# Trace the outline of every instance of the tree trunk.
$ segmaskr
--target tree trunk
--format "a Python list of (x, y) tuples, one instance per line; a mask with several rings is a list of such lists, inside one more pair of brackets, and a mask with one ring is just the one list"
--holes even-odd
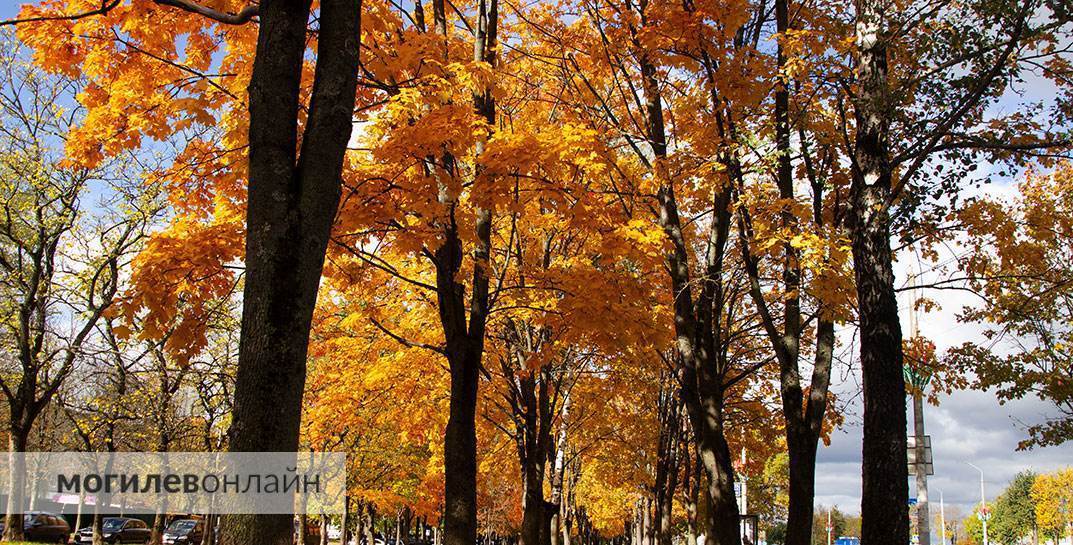
[(901, 545), (909, 541), (905, 388), (903, 374), (902, 337), (894, 288), (889, 212), (891, 180), (885, 118), (886, 52), (881, 30), (882, 8), (877, 0), (858, 0), (858, 32), (860, 93), (857, 109), (856, 163), (850, 223), (860, 325), (864, 410), (862, 474), (862, 541), (874, 545)]
[(702, 463), (705, 468), (708, 479), (707, 493), (708, 505), (706, 526), (708, 530), (707, 543), (722, 545), (741, 545), (739, 509), (734, 490), (732, 458), (721, 424), (708, 431), (703, 432), (706, 437), (701, 440), (698, 446)]
[(698, 523), (698, 499), (700, 487), (700, 463), (694, 455), (690, 457), (688, 478), (689, 478), (685, 503), (686, 517), (686, 545), (697, 545), (699, 532)]
[(341, 518), (340, 527), (340, 539), (342, 545), (348, 545), (349, 541), (349, 514), (351, 502), (351, 498), (348, 494), (344, 494), (344, 507)]
[(475, 419), (481, 354), (466, 350), (460, 355), (450, 359), (451, 379), (449, 417), (444, 438), (445, 492), (444, 536), (446, 545), (473, 545), (477, 540), (476, 501), (476, 485), (477, 463)]
[(362, 516), (362, 526), (364, 534), (363, 537), (365, 541), (364, 545), (374, 545), (375, 539), (375, 520), (376, 516), (375, 505), (371, 503), (366, 503)]
[[(11, 424), (9, 428), (9, 479), (7, 508), (3, 536), (3, 541), (24, 541), (24, 524), (23, 507), (26, 483), (25, 455), (29, 439), (30, 429)], [(12, 409), (12, 421), (16, 423), (16, 410)]]
[[(456, 201), (447, 187), (441, 185), (439, 200), (449, 212), (443, 226), (443, 244), (435, 252), (437, 299), (441, 323), (444, 333), (451, 380), (448, 421), (445, 432), (444, 545), (473, 545), (477, 539), (477, 497), (476, 483), (477, 465), (475, 420), (480, 368), (484, 349), (485, 328), (488, 310), (489, 279), (488, 275), (491, 246), (491, 210), (474, 207), (476, 243), (473, 252), (474, 261), (468, 323), (466, 318), (465, 287), (456, 277), (462, 266), (463, 251), (455, 220)], [(473, 59), (495, 65), (497, 44), (498, 0), (479, 0)], [(495, 116), (495, 103), (489, 88), (474, 93), (474, 108), (494, 128)], [(437, 28), (446, 34), (443, 2), (435, 2), (434, 7)], [(485, 147), (482, 141), (475, 143), (475, 154), (480, 155)], [(453, 175), (448, 167), (444, 175)]]
[[(793, 446), (788, 442), (789, 472), (788, 505), (785, 545), (810, 545), (812, 536), (814, 510), (813, 503), (815, 491), (815, 468), (817, 444), (799, 432), (792, 432), (787, 428), (788, 441), (793, 441)], [(792, 435), (794, 439), (788, 439)]]
[(396, 515), (395, 522), (395, 535), (393, 541), (394, 545), (402, 545), (402, 526), (401, 513)]
[(163, 532), (165, 528), (166, 517), (166, 513), (162, 512), (157, 512), (154, 517), (151, 529), (150, 543), (153, 545), (160, 545), (162, 542)]
[(641, 545), (654, 545), (652, 537), (651, 499), (647, 496), (642, 499), (641, 504)]
[(95, 506), (95, 509), (92, 522), (92, 545), (105, 545), (105, 541), (103, 535), (103, 522), (104, 516), (99, 511), (99, 506)]
[[(309, 331), (331, 226), (339, 203), (343, 159), (352, 128), (359, 47), (360, 1), (324, 0), (320, 3), (318, 49), (313, 88), (300, 152), (296, 158), (298, 138), (299, 95), (311, 0), (265, 0), (260, 4), (258, 42), (249, 91), (250, 113), (246, 261), (239, 359), (229, 448), (235, 452), (293, 452), (297, 450)], [(222, 518), (221, 545), (289, 545), (293, 531), (292, 516), (282, 515), (229, 515)]]
[(632, 545), (644, 545), (643, 541), (644, 529), (642, 515), (642, 503), (639, 499), (633, 511), (633, 517), (631, 539)]
[(216, 541), (215, 538), (217, 521), (218, 515), (214, 515), (210, 513), (204, 518), (204, 533), (201, 541), (201, 545), (215, 545)]
[[(812, 526), (814, 522), (815, 470), (818, 443), (825, 415), (834, 345), (834, 323), (828, 319), (820, 318), (817, 325), (815, 362), (807, 404), (803, 403), (799, 379), (790, 383), (783, 378), (783, 408), (789, 464), (788, 513), (785, 545), (809, 545), (812, 537)], [(806, 407), (802, 416), (802, 404)]]
[(547, 534), (544, 530), (545, 512), (545, 501), (543, 495), (543, 458), (534, 452), (535, 448), (529, 448), (522, 461), (523, 465), (523, 512), (519, 538), (520, 545), (545, 545), (542, 540), (542, 536)]
[[(902, 368), (902, 340), (892, 273), (889, 222), (883, 201), (885, 192), (875, 185), (858, 191), (856, 206), (863, 212), (862, 222), (853, 229), (852, 245), (857, 286), (861, 342), (861, 361), (864, 391), (864, 427), (862, 469), (862, 540), (877, 545), (899, 545), (909, 540), (905, 390)], [(875, 207), (882, 207), (884, 211), (868, 212)]]
[(862, 463), (862, 542), (872, 545), (901, 545), (909, 541), (908, 493), (905, 386), (903, 376), (902, 336), (894, 287), (889, 209), (892, 185), (889, 138), (889, 119), (895, 107), (889, 88), (887, 69), (886, 3), (876, 0), (857, 0), (857, 51), (858, 93), (855, 99), (856, 136), (850, 212), (848, 216), (857, 291), (864, 409)]

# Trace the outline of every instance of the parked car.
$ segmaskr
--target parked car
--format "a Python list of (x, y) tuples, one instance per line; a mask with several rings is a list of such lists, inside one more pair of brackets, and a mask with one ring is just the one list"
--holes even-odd
[[(70, 526), (63, 517), (52, 513), (36, 511), (24, 513), (24, 532), (25, 540), (30, 542), (67, 543), (71, 530)], [(4, 532), (4, 524), (0, 522), (0, 533)]]
[[(151, 532), (146, 523), (139, 519), (116, 517), (108, 517), (102, 520), (102, 536), (106, 543), (113, 544), (127, 543), (144, 544), (150, 542)], [(75, 544), (79, 545), (92, 543), (93, 531), (92, 526), (80, 529), (75, 537)]]
[(165, 530), (162, 537), (163, 545), (190, 544), (201, 544), (204, 533), (204, 525), (203, 521), (194, 519), (175, 519)]

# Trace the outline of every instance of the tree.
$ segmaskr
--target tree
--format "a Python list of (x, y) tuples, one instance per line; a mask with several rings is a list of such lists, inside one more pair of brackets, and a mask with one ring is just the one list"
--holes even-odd
[[(863, 542), (899, 544), (908, 541), (906, 453), (902, 339), (894, 288), (891, 209), (898, 200), (907, 223), (914, 225), (912, 211), (924, 196), (936, 191), (956, 198), (959, 181), (975, 157), (988, 152), (993, 158), (1030, 157), (1037, 151), (1069, 144), (1061, 135), (1017, 115), (992, 114), (986, 106), (1004, 96), (1011, 79), (1033, 69), (1038, 56), (1055, 58), (1051, 45), (1069, 21), (1064, 8), (1051, 12), (1045, 2), (973, 3), (963, 7), (976, 15), (969, 25), (960, 10), (948, 11), (943, 3), (922, 2), (909, 9), (890, 10), (883, 0), (860, 0), (856, 2), (853, 92), (846, 99), (853, 105), (853, 141), (849, 146), (852, 180), (846, 220), (851, 233), (861, 344), (860, 354), (864, 391), (863, 489), (862, 494)], [(946, 182), (935, 186), (919, 180), (928, 169)], [(1066, 119), (1061, 98), (1048, 104), (1058, 120)], [(1065, 61), (1056, 60), (1057, 70), (1044, 75), (1062, 83)], [(944, 173), (941, 158), (964, 166)], [(1014, 133), (1018, 142), (1008, 144)]]
[[(120, 270), (126, 266), (161, 208), (152, 197), (141, 193), (133, 163), (122, 160), (90, 169), (67, 165), (57, 148), (81, 112), (62, 108), (79, 92), (79, 82), (62, 76), (49, 76), (26, 64), (24, 49), (5, 31), (0, 46), (0, 69), (5, 75), (0, 94), (0, 145), (5, 150), (0, 158), (0, 190), (4, 197), (5, 217), (0, 223), (0, 288), (2, 294), (3, 337), (9, 342), (0, 387), (9, 406), (8, 436), (11, 455), (5, 540), (20, 540), (23, 527), (19, 505), (23, 501), (24, 475), (22, 457), (36, 420), (60, 390), (102, 318), (112, 308), (120, 288)], [(98, 215), (84, 209), (84, 201), (97, 191), (105, 204), (129, 203)]]
[(1005, 545), (1016, 545), (1027, 533), (1032, 535), (1034, 543), (1038, 543), (1038, 532), (1036, 528), (1035, 505), (1031, 493), (1036, 477), (1034, 473), (1026, 471), (1017, 474), (1002, 494), (995, 499), (993, 516), (989, 523), (989, 537)]
[[(137, 396), (134, 370), (150, 350), (130, 351), (130, 345), (121, 341), (115, 334), (112, 318), (103, 321), (100, 333), (103, 347), (89, 358), (87, 369), (78, 379), (78, 386), (65, 393), (60, 400), (65, 414), (71, 423), (84, 451), (114, 453), (124, 450), (132, 450), (145, 446), (141, 439), (146, 429), (140, 426), (139, 405), (133, 402)], [(100, 506), (95, 504), (92, 517), (92, 541), (94, 545), (105, 545), (103, 522), (105, 514), (101, 512)]]
[[(193, 55), (217, 47), (201, 28), (204, 24), (238, 25), (258, 17), (256, 48), (241, 73), (248, 76), (248, 138), (238, 147), (248, 147), (245, 241), (245, 283), (235, 402), (229, 446), (233, 451), (296, 451), (309, 331), (331, 225), (338, 207), (343, 159), (350, 134), (358, 73), (361, 3), (342, 0), (327, 0), (319, 3), (318, 51), (308, 106), (304, 106), (301, 86), (311, 4), (310, 0), (269, 0), (230, 14), (183, 0), (157, 2), (188, 12), (178, 17), (183, 23), (170, 31), (193, 30), (199, 37), (186, 55), (197, 65), (208, 65), (209, 57), (193, 59)], [(177, 34), (112, 33), (113, 24), (128, 30), (150, 22), (150, 12), (126, 9), (115, 0), (92, 10), (68, 14), (63, 3), (27, 8), (20, 17), (22, 35), (38, 48), (37, 60), (51, 69), (72, 71), (71, 60), (91, 63), (88, 72), (97, 74), (143, 68), (147, 56), (171, 68), (154, 72), (156, 79), (186, 78), (197, 69), (177, 63)], [(139, 114), (160, 123), (178, 110), (193, 107), (203, 123), (209, 106), (194, 101), (165, 108), (141, 107), (121, 113), (107, 111), (116, 104), (105, 98), (94, 101), (81, 132), (91, 134), (88, 140), (68, 142), (70, 153), (91, 163), (117, 148), (138, 145), (143, 134), (160, 137), (162, 130), (145, 126), (114, 142), (93, 141), (92, 135), (107, 133), (110, 122), (122, 125)], [(293, 529), (289, 516), (226, 516), (223, 523), (223, 543), (286, 543)], [(67, 50), (123, 50), (102, 65), (91, 55), (56, 63), (54, 39), (60, 39)], [(90, 34), (103, 35), (105, 41), (81, 49), (69, 47), (72, 41), (95, 39)], [(84, 25), (89, 34), (77, 34), (68, 31), (75, 25)], [(143, 86), (133, 95), (158, 93), (162, 86), (150, 91)], [(98, 98), (112, 91), (96, 88)]]
[[(810, 139), (821, 141), (825, 138), (809, 119), (808, 108), (819, 106), (811, 92), (800, 92), (801, 80), (810, 76), (805, 69), (787, 67), (792, 62), (807, 64), (815, 40), (799, 37), (804, 18), (797, 9), (793, 18), (788, 0), (778, 0), (775, 4), (776, 27), (778, 31), (774, 101), (775, 146), (774, 191), (763, 187), (764, 176), (741, 188), (743, 196), (739, 224), (742, 250), (750, 285), (750, 295), (758, 310), (759, 319), (779, 364), (780, 391), (789, 464), (789, 481), (786, 544), (805, 545), (810, 540), (815, 490), (816, 451), (827, 419), (836, 323), (848, 319), (851, 290), (841, 213), (837, 200), (846, 180), (834, 168), (831, 148), (822, 146), (818, 154), (810, 148)], [(807, 186), (811, 191), (811, 206), (804, 206), (798, 194), (793, 164), (791, 134), (798, 133), (797, 145)], [(813, 338), (811, 377), (807, 384), (803, 383), (802, 361), (809, 337)], [(773, 271), (779, 271), (779, 282), (766, 283)], [(791, 112), (791, 81), (796, 89)], [(756, 197), (744, 197), (754, 191)]]
[(976, 375), (972, 386), (981, 389), (996, 388), (1001, 402), (1034, 395), (1054, 403), (1062, 417), (1029, 427), (1029, 436), (1018, 448), (1058, 444), (1073, 438), (1073, 371), (1067, 364), (1066, 352), (1073, 338), (1069, 327), (1068, 287), (1071, 271), (1066, 257), (1073, 239), (1073, 227), (1067, 220), (1073, 209), (1070, 199), (1073, 165), (1064, 161), (1051, 172), (1030, 172), (1019, 185), (1019, 195), (1012, 203), (983, 198), (968, 204), (957, 216), (967, 232), (967, 255), (960, 262), (960, 270), (969, 280), (969, 289), (980, 296), (980, 304), (965, 309), (959, 319), (987, 324), (984, 343), (967, 343), (946, 354), (953, 364)]
[[(746, 295), (733, 253), (733, 199), (741, 171), (729, 103), (741, 97), (742, 108), (759, 100), (746, 81), (728, 97), (721, 96), (722, 63), (745, 63), (752, 51), (746, 38), (759, 34), (762, 14), (751, 20), (745, 3), (732, 3), (726, 23), (733, 29), (696, 27), (685, 23), (710, 10), (722, 13), (723, 8), (703, 3), (663, 6), (652, 3), (582, 2), (590, 32), (587, 58), (565, 56), (562, 67), (572, 75), (567, 85), (574, 92), (579, 116), (619, 139), (624, 154), (616, 165), (622, 179), (607, 190), (616, 194), (627, 190), (656, 197), (645, 208), (663, 234), (666, 246), (655, 255), (664, 258), (669, 282), (665, 287), (672, 311), (679, 376), (695, 444), (707, 477), (705, 491), (708, 537), (721, 545), (739, 544), (737, 503), (735, 499), (733, 458), (727, 440), (727, 403), (732, 391), (769, 360), (742, 346), (751, 342), (749, 309), (739, 313), (741, 301)], [(676, 130), (697, 126), (720, 127), (718, 132)], [(668, 116), (688, 120), (684, 125), (668, 124)], [(676, 137), (696, 146), (674, 146)], [(689, 221), (693, 215), (704, 218), (700, 223)], [(731, 353), (751, 355), (740, 358), (729, 357)], [(676, 73), (677, 65), (688, 69)]]
[(846, 516), (835, 507), (825, 508), (821, 507), (816, 510), (812, 526), (811, 545), (825, 545), (827, 542), (828, 530), (828, 515), (830, 515), (830, 523), (832, 540), (845, 534), (846, 524)]
[(1073, 503), (1073, 468), (1066, 468), (1050, 474), (1045, 474), (1037, 476), (1031, 487), (1031, 498), (1035, 504), (1036, 523), (1040, 532), (1045, 536), (1051, 538), (1055, 543), (1067, 533), (1073, 533), (1073, 517), (1070, 513), (1070, 507)]
[[(979, 516), (980, 506), (976, 504), (972, 513), (964, 518), (962, 525), (964, 540), (970, 544), (975, 545), (983, 545), (983, 526), (982, 521)], [(989, 504), (989, 509), (992, 507)]]

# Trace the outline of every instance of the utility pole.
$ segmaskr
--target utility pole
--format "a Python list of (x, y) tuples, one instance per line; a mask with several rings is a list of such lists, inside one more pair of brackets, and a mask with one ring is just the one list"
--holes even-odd
[(1068, 530), (1070, 538), (1070, 543), (1073, 544), (1073, 518), (1070, 517), (1070, 507), (1067, 497), (1061, 498), (1060, 510)]
[(990, 513), (986, 503), (985, 487), (984, 480), (984, 473), (982, 469), (970, 462), (965, 462), (980, 473), (981, 506), (977, 516), (982, 521), (983, 539), (983, 545), (989, 545), (988, 528), (987, 524), (990, 517)]
[[(928, 501), (927, 476), (928, 470), (927, 449), (923, 412), (924, 408), (923, 393), (930, 379), (930, 373), (921, 362), (916, 371), (906, 366), (905, 375), (912, 388), (915, 448), (914, 448), (917, 501), (916, 508), (919, 545), (930, 545), (930, 511)], [(909, 334), (911, 339), (918, 337), (916, 305), (917, 301), (916, 286), (917, 274), (910, 274)]]
[(930, 511), (928, 502), (927, 465), (926, 453), (927, 449), (926, 438), (924, 431), (923, 408), (923, 395), (922, 388), (917, 388), (913, 395), (916, 469), (915, 473), (917, 497), (917, 523), (920, 545), (930, 545)]
[[(746, 464), (747, 460), (745, 447), (743, 446), (741, 451), (740, 468), (739, 474), (741, 482), (741, 488), (740, 515), (748, 515), (747, 488), (747, 477), (745, 473)], [(750, 534), (747, 521), (750, 520), (743, 516), (740, 523), (740, 534), (743, 538)]]
[(832, 516), (833, 507), (828, 509), (826, 531), (827, 529), (827, 545), (831, 545), (832, 541), (832, 535), (833, 529), (831, 516)]
[(747, 481), (748, 479), (744, 471), (747, 461), (745, 447), (742, 447), (741, 454), (741, 465), (742, 469), (741, 476), (741, 514), (748, 514), (747, 493)]

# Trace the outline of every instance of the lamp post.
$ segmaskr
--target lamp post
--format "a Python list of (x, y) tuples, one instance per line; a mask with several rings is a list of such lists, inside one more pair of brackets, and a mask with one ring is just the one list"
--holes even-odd
[(826, 527), (827, 537), (827, 545), (831, 545), (832, 541), (832, 533), (833, 529), (832, 522), (832, 516), (831, 518), (832, 513), (833, 507), (828, 509), (827, 516), (827, 523)]
[(940, 526), (941, 540), (940, 545), (946, 545), (946, 530), (945, 523), (944, 502), (943, 493), (940, 489)]
[(980, 473), (981, 506), (978, 515), (982, 523), (983, 537), (983, 545), (989, 545), (988, 530), (987, 523), (990, 516), (986, 503), (986, 498), (984, 484), (984, 473), (982, 469), (970, 462), (965, 462)]
[(1062, 497), (1060, 505), (1060, 511), (1062, 515), (1064, 523), (1068, 528), (1070, 536), (1070, 541), (1073, 545), (1073, 519), (1070, 518), (1070, 508), (1068, 504), (1068, 498)]

